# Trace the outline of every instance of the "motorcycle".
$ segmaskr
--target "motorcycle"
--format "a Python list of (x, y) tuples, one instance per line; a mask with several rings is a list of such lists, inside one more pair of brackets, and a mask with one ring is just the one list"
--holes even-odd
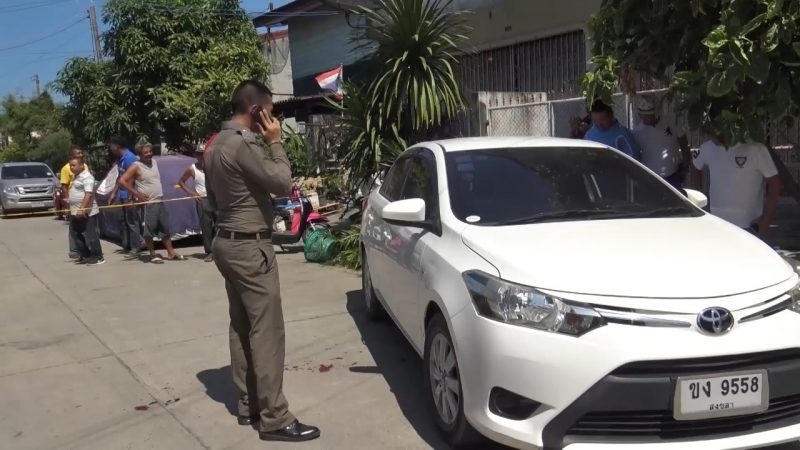
[(313, 210), (313, 206), (307, 196), (301, 194), (297, 188), (293, 188), (292, 192), (286, 203), (282, 204), (275, 204), (277, 200), (273, 200), (278, 216), (277, 220), (282, 221), (289, 220), (291, 224), (289, 230), (281, 230), (276, 226), (272, 236), (273, 244), (277, 245), (284, 251), (284, 246), (296, 244), (302, 241), (306, 241), (311, 232), (322, 229), (330, 232), (331, 227), (328, 218)]

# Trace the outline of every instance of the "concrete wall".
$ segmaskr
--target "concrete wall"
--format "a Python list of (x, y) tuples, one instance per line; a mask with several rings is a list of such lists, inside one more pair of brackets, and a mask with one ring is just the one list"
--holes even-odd
[(288, 36), (271, 40), (263, 43), (263, 52), (264, 56), (270, 64), (270, 87), (275, 94), (274, 101), (284, 100), (291, 97), (294, 93), (293, 86), (293, 77), (291, 53)]
[[(361, 59), (367, 52), (363, 51), (357, 52), (351, 42), (355, 31), (348, 23), (345, 14), (311, 17), (299, 17), (291, 19), (289, 23), (289, 36), (291, 52), (293, 56), (292, 70), (295, 78), (302, 78), (307, 76), (316, 75), (339, 66), (351, 64)], [(356, 25), (358, 20), (351, 16), (350, 23)]]
[(483, 50), (526, 41), (570, 31), (586, 28), (586, 23), (590, 16), (599, 9), (602, 0), (559, 0), (558, 2), (545, 0), (455, 0), (454, 5), (457, 9), (472, 11), (466, 15), (467, 23), (473, 29), (470, 33), (471, 43), (475, 50)]

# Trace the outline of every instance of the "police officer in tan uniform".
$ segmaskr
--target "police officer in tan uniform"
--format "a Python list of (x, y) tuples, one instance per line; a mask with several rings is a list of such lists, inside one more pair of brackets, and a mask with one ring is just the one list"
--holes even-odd
[(281, 143), (281, 129), (279, 121), (272, 117), (272, 93), (263, 83), (248, 79), (237, 86), (232, 95), (233, 117), (222, 124), (222, 130), (206, 153), (207, 195), (217, 215), (218, 230), (212, 246), (214, 260), (225, 281), (230, 313), (230, 344), (233, 380), (239, 394), (238, 421), (242, 426), (258, 422), (260, 439), (268, 441), (306, 441), (320, 437), (319, 428), (300, 423), (289, 411), (283, 392), (283, 378), (285, 351), (285, 336), (277, 262), (271, 238), (273, 211), (270, 195), (285, 196), (290, 193), (292, 181), (289, 161)]

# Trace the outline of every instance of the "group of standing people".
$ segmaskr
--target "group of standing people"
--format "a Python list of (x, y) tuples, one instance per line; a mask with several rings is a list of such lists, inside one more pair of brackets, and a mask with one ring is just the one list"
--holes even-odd
[(754, 234), (763, 234), (768, 231), (773, 221), (780, 197), (781, 185), (776, 166), (766, 146), (758, 143), (726, 143), (721, 137), (714, 134), (696, 150), (691, 151), (686, 134), (673, 118), (663, 113), (656, 97), (640, 96), (635, 103), (640, 122), (631, 130), (620, 123), (614, 116), (613, 108), (599, 99), (591, 106), (590, 116), (573, 122), (572, 137), (590, 140), (615, 148), (639, 161), (685, 195), (685, 187), (700, 189), (703, 184), (703, 174), (707, 172), (709, 188), (711, 213)]

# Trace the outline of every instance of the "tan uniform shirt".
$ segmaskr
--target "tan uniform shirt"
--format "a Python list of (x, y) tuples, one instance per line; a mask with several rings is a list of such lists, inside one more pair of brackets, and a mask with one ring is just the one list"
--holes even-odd
[(261, 137), (235, 122), (223, 122), (222, 129), (210, 148), (206, 149), (205, 156), (206, 184), (209, 200), (217, 215), (217, 227), (228, 231), (244, 233), (256, 233), (271, 230), (273, 221), (273, 210), (270, 194), (277, 196), (288, 196), (291, 190), (292, 182), (289, 160), (281, 144), (274, 144), (268, 149), (263, 146)]

